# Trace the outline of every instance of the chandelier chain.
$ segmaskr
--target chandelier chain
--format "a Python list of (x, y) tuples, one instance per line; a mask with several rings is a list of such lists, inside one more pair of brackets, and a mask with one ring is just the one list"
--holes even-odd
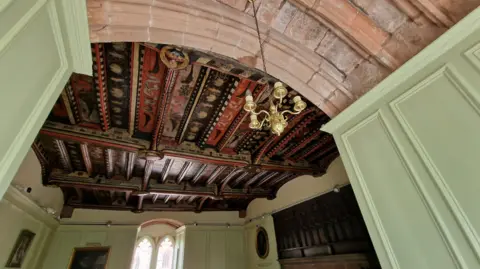
[(254, 16), (256, 27), (258, 38), (260, 49), (260, 50), (262, 61), (264, 72), (267, 73), (265, 61), (263, 46), (263, 44), (261, 40), (261, 36), (259, 26), (257, 15), (257, 12), (255, 4), (255, 0), (250, 0), (248, 1), (252, 3)]

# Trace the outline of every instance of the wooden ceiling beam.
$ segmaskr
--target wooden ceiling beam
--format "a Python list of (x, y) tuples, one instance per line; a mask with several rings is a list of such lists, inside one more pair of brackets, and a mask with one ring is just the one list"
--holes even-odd
[(148, 189), (148, 187), (150, 179), (151, 174), (156, 160), (148, 159), (147, 158), (144, 169), (144, 173), (141, 190), (144, 191)]
[[(230, 125), (224, 135), (220, 141), (217, 145), (217, 149), (218, 151), (222, 151), (229, 143), (232, 138), (240, 126), (243, 121), (247, 118), (248, 114), (245, 110), (242, 109), (237, 116)], [(258, 85), (251, 84), (250, 88), (249, 89), (254, 97), (255, 102), (257, 102), (259, 98), (268, 87), (268, 85), (264, 85), (256, 84)]]
[(279, 172), (271, 172), (270, 174), (266, 176), (258, 182), (255, 186), (256, 188), (260, 187), (267, 182), (279, 174)]
[(223, 156), (210, 156), (184, 152), (168, 149), (164, 150), (160, 150), (158, 151), (165, 155), (163, 156), (173, 159), (193, 161), (205, 163), (212, 165), (225, 165), (239, 167), (244, 167), (249, 165), (249, 162), (247, 160), (231, 159), (226, 158)]
[(230, 181), (237, 175), (243, 172), (243, 169), (235, 169), (229, 173), (225, 178), (224, 180), (223, 178), (222, 184), (220, 189), (220, 193), (223, 193), (224, 190)]
[(190, 204), (196, 200), (197, 198), (197, 196), (192, 196), (188, 199), (187, 203)]
[(318, 119), (318, 115), (310, 112), (314, 111), (308, 109), (303, 112), (293, 119), (289, 124), (293, 124), (291, 122), (296, 121), (301, 118), (298, 123), (294, 124), (292, 129), (284, 136), (283, 136), (281, 140), (272, 147), (266, 154), (269, 158), (273, 157), (275, 154), (283, 149), (298, 135), (311, 123)]
[(93, 169), (89, 151), (88, 146), (86, 143), (82, 143), (81, 145), (80, 143), (80, 148), (82, 155), (84, 165), (89, 176), (92, 176)]
[(146, 195), (139, 195), (138, 198), (137, 206), (135, 210), (132, 212), (137, 213), (142, 213), (144, 211), (143, 208), (143, 204), (145, 196)]
[(260, 178), (269, 172), (267, 171), (262, 171), (258, 173), (257, 174), (247, 181), (243, 187), (243, 188), (247, 188), (254, 183)]
[(136, 160), (137, 154), (132, 152), (127, 152), (128, 156), (126, 168), (126, 172), (125, 176), (127, 181), (128, 181), (131, 179), (134, 167)]
[(310, 134), (297, 145), (284, 154), (284, 159), (288, 159), (289, 158), (297, 152), (304, 148), (306, 146), (314, 140), (320, 137), (320, 135), (324, 132), (319, 129), (317, 129), (312, 133)]
[(207, 181), (207, 185), (214, 183), (217, 178), (227, 167), (223, 166), (220, 166), (215, 169), (215, 170), (211, 175)]
[(209, 165), (205, 164), (202, 164), (202, 165), (197, 171), (195, 175), (191, 181), (191, 184), (196, 184), (203, 174), (203, 173), (207, 167)]
[(272, 187), (274, 186), (281, 181), (287, 178), (293, 176), (291, 175), (295, 175), (294, 174), (287, 172), (285, 173), (284, 173), (280, 175), (276, 178), (272, 180), (265, 185), (268, 187)]
[(300, 151), (296, 154), (289, 158), (295, 161), (302, 159), (316, 152), (327, 144), (330, 143), (334, 143), (333, 138), (331, 135), (326, 135), (322, 137), (321, 137), (317, 143), (311, 147), (309, 147)]
[(157, 150), (157, 145), (159, 144), (160, 140), (165, 124), (165, 118), (169, 107), (171, 102), (172, 95), (172, 91), (179, 73), (177, 70), (169, 69), (166, 76), (164, 85), (160, 95), (160, 99), (154, 131), (152, 135), (152, 139), (151, 148), (153, 150)]
[(203, 207), (204, 203), (207, 201), (208, 197), (202, 197), (198, 203), (195, 209), (195, 212), (201, 212)]
[(334, 150), (336, 151), (336, 145), (337, 144), (333, 143), (324, 148), (322, 148), (316, 151), (315, 153), (303, 158), (304, 159), (309, 160), (307, 161), (312, 162), (325, 155), (331, 151)]
[(161, 173), (161, 177), (162, 183), (165, 183), (168, 177), (169, 172), (174, 162), (175, 161), (171, 159), (167, 159), (164, 164), (164, 166)]
[(105, 165), (106, 175), (107, 178), (111, 178), (113, 175), (113, 163), (112, 150), (110, 149), (105, 149), (104, 152)]
[(106, 68), (105, 53), (104, 44), (98, 43), (93, 45), (92, 49), (93, 55), (93, 64), (96, 68), (93, 69), (94, 85), (96, 90), (97, 98), (98, 109), (100, 116), (101, 127), (103, 131), (109, 130), (110, 126), (110, 119), (108, 103), (108, 90), (106, 86)]
[(186, 161), (182, 167), (182, 168), (178, 175), (176, 180), (177, 184), (181, 183), (185, 177), (186, 174), (193, 164), (192, 162)]
[(210, 68), (205, 67), (201, 67), (197, 81), (193, 91), (192, 92), (185, 109), (185, 112), (180, 123), (180, 127), (176, 136), (176, 141), (179, 145), (183, 141), (186, 130), (195, 109), (199, 101), (207, 81), (210, 74)]
[(64, 141), (58, 139), (54, 139), (54, 144), (58, 154), (59, 154), (60, 160), (61, 163), (64, 169), (65, 170), (69, 172), (73, 172), (73, 167), (67, 150), (65, 145)]
[(152, 198), (152, 203), (155, 204), (158, 199), (159, 195), (160, 194), (154, 194)]
[(246, 171), (245, 171), (236, 179), (235, 180), (231, 185), (232, 189), (233, 188), (243, 181), (250, 173)]

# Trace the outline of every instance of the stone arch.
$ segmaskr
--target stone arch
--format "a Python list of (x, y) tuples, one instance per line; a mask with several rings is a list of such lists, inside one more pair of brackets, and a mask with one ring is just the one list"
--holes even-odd
[(142, 229), (153, 225), (159, 225), (159, 224), (163, 225), (167, 225), (175, 229), (177, 229), (184, 225), (182, 222), (171, 219), (153, 219), (144, 222), (138, 226)]
[[(454, 0), (448, 0), (427, 6), (416, 0), (372, 0), (368, 1), (330, 0), (257, 0), (261, 34), (264, 44), (267, 72), (288, 84), (332, 117), (340, 112), (450, 27), (478, 5), (478, 0), (462, 0), (462, 5), (449, 5)], [(192, 47), (229, 56), (253, 67), (263, 69), (259, 56), (259, 49), (252, 9), (247, 0), (96, 0), (87, 0), (91, 42), (102, 42), (129, 41), (163, 43)]]

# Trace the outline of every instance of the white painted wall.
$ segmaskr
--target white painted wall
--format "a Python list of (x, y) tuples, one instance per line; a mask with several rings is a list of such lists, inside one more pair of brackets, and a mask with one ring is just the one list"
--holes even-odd
[(165, 236), (168, 235), (175, 237), (176, 231), (176, 229), (169, 225), (163, 224), (155, 224), (140, 229), (138, 233), (138, 238), (140, 238), (144, 236), (149, 236), (155, 239), (160, 239)]
[(264, 198), (260, 199), (256, 199), (250, 203), (247, 209), (247, 219), (250, 219), (282, 209), (293, 205), (312, 198), (332, 190), (335, 185), (344, 185), (349, 183), (349, 181), (343, 164), (341, 158), (336, 158), (329, 167), (326, 174), (320, 177), (306, 176), (301, 176), (290, 181), (281, 187), (277, 193), (277, 197), (273, 200), (268, 200)]
[(43, 264), (43, 269), (67, 269), (75, 247), (102, 246), (106, 246), (110, 247), (109, 257), (108, 258), (107, 269), (130, 269), (134, 249), (138, 230), (138, 226), (116, 226), (106, 227), (105, 225), (91, 226), (69, 226), (62, 225), (58, 229), (54, 236)]
[(63, 194), (60, 188), (54, 187), (46, 187), (42, 185), (41, 171), (41, 167), (39, 162), (34, 152), (30, 149), (27, 154), (19, 168), (12, 182), (13, 185), (18, 185), (24, 187), (29, 187), (33, 189), (30, 194), (26, 194), (38, 204), (44, 207), (49, 207), (55, 210), (59, 214), (63, 207)]
[(185, 243), (183, 267), (180, 268), (189, 269), (245, 269), (245, 259), (244, 228), (240, 226), (233, 226), (229, 228), (225, 226), (193, 226), (187, 225), (185, 231)]
[[(276, 240), (275, 233), (274, 224), (272, 216), (269, 215), (262, 218), (252, 221), (245, 225), (245, 235), (247, 268), (250, 269), (280, 269), (280, 265), (278, 261), (278, 256)], [(256, 252), (256, 236), (258, 227), (263, 227), (267, 231), (269, 242), (269, 254), (265, 259), (261, 259)]]
[(0, 268), (3, 269), (7, 261), (14, 246), (18, 236), (23, 229), (27, 229), (36, 234), (24, 261), (22, 265), (22, 269), (35, 269), (39, 268), (43, 260), (46, 246), (48, 245), (54, 232), (59, 223), (15, 188), (10, 187), (5, 194), (3, 198), (0, 202), (0, 219), (2, 229), (0, 229)]
[(173, 219), (185, 224), (191, 224), (195, 222), (209, 224), (216, 223), (223, 224), (227, 223), (236, 224), (243, 224), (246, 220), (238, 217), (238, 212), (204, 212), (200, 213), (188, 212), (145, 212), (140, 214), (136, 214), (128, 211), (112, 211), (102, 210), (80, 209), (75, 209), (72, 218), (62, 220), (62, 223), (76, 223), (80, 222), (85, 223), (104, 223), (110, 220), (114, 222), (114, 223), (133, 224), (139, 225), (147, 221), (154, 219)]

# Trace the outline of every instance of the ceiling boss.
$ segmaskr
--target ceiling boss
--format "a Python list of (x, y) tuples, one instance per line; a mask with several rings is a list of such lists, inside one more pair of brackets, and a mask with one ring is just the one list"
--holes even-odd
[[(251, 129), (258, 130), (262, 129), (263, 127), (270, 128), (271, 132), (279, 136), (283, 132), (287, 125), (287, 119), (285, 114), (298, 114), (306, 108), (306, 104), (299, 95), (293, 98), (294, 104), (293, 111), (287, 110), (280, 111), (282, 102), (287, 95), (288, 91), (282, 82), (277, 82), (274, 84), (273, 97), (276, 99), (270, 101), (269, 111), (263, 110), (256, 112), (257, 105), (253, 99), (252, 94), (248, 89), (246, 93), (246, 102), (244, 106), (244, 110), (250, 113), (250, 122), (249, 126)], [(255, 0), (248, 0), (253, 6), (254, 15), (256, 26), (264, 72), (267, 73), (264, 57), (263, 46), (261, 39), (258, 23), (257, 14), (255, 4)], [(262, 114), (264, 114), (260, 122), (258, 116)]]

